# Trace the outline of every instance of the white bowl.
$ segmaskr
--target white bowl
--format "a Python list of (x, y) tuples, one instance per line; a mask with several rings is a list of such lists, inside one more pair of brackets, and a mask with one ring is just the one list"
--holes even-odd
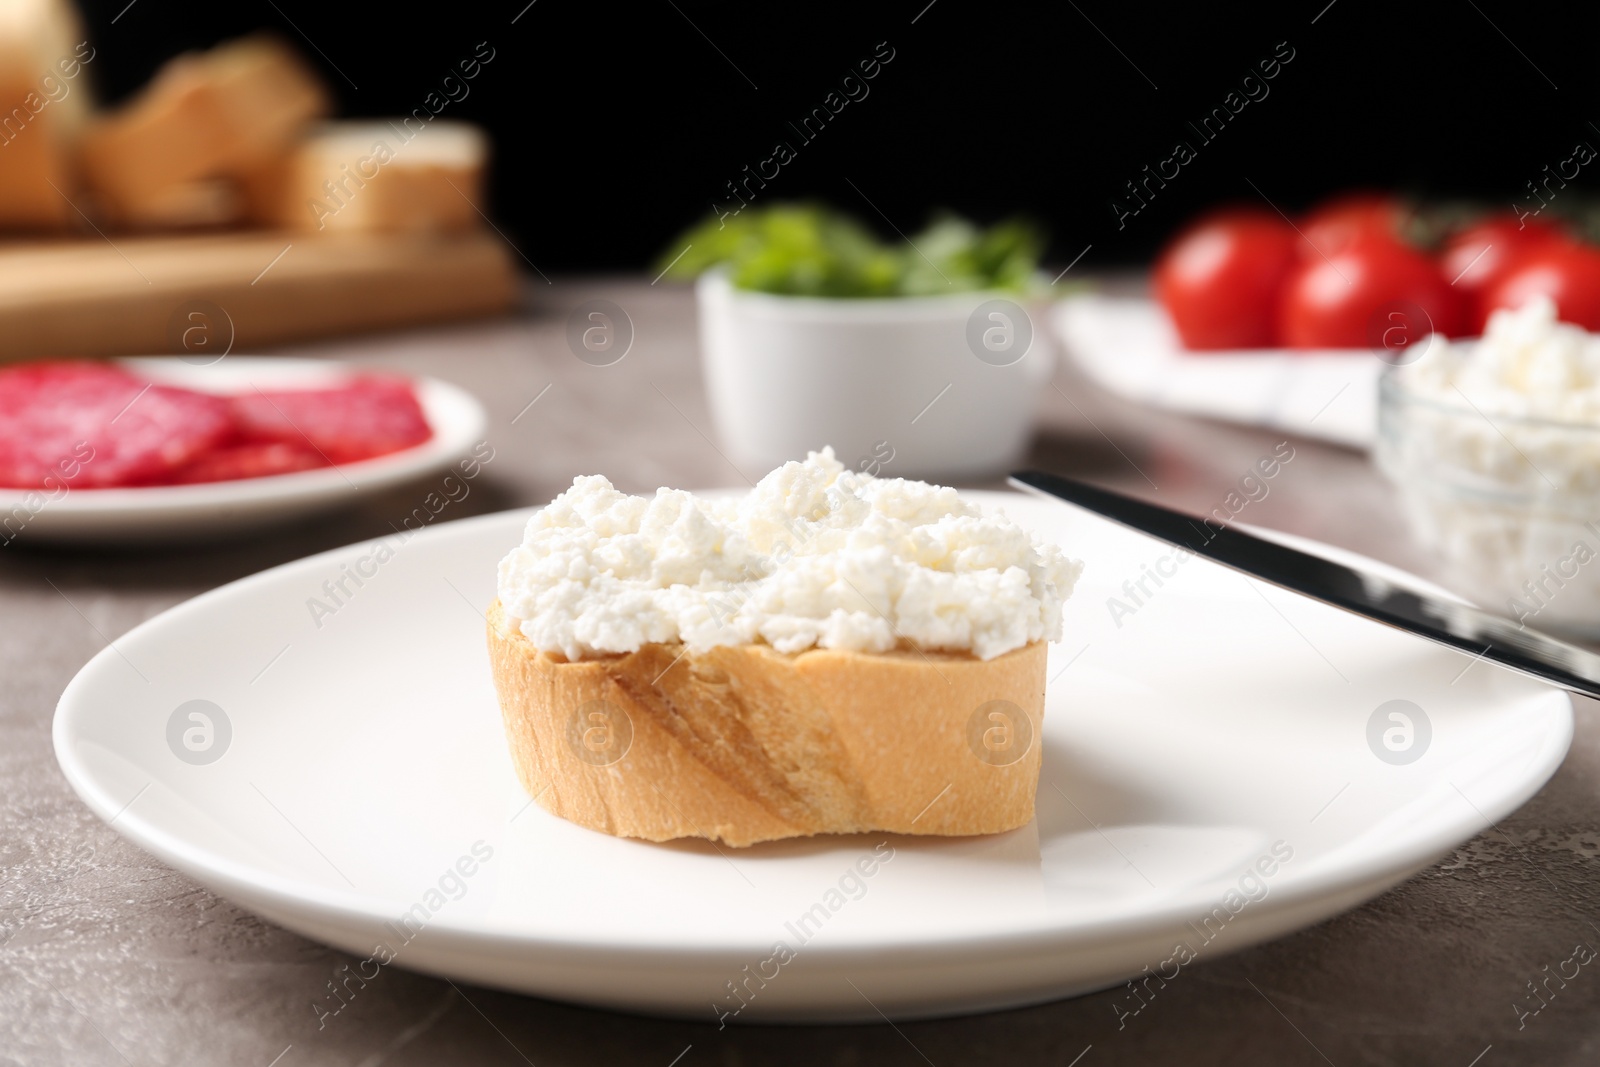
[(877, 474), (950, 480), (979, 478), (1005, 472), (1022, 458), (1030, 437), (1037, 393), (1051, 377), (1053, 362), (1042, 320), (1028, 313), (1014, 293), (982, 292), (911, 298), (836, 299), (784, 296), (736, 289), (723, 273), (712, 271), (698, 281), (702, 353), (713, 418), (729, 459), (752, 477), (829, 444), (847, 466)]

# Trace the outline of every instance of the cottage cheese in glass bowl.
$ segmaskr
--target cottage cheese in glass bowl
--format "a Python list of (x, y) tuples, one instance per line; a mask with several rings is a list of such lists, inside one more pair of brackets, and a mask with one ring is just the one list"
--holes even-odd
[(1436, 335), (1418, 361), (1392, 369), (1381, 382), (1377, 463), (1396, 484), (1415, 533), (1443, 566), (1445, 581), (1483, 605), (1536, 628), (1600, 638), (1600, 335), (1557, 320), (1553, 303), (1541, 297), (1517, 310), (1494, 313), (1480, 341), (1453, 344)]

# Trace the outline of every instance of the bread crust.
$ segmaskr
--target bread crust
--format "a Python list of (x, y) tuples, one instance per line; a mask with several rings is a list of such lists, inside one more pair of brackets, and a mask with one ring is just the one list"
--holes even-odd
[(0, 6), (0, 227), (41, 232), (67, 228), (79, 218), (68, 197), (76, 198), (78, 175), (74, 157), (90, 110), (91, 94), (78, 46), (87, 43), (75, 6), (65, 0), (14, 0)]
[(877, 655), (824, 648), (783, 655), (764, 645), (729, 646), (695, 654), (676, 644), (651, 644), (626, 655), (572, 662), (541, 652), (525, 639), (497, 601), (487, 613), (490, 659), (513, 761), (525, 789), (547, 811), (594, 830), (655, 841), (701, 836), (738, 847), (776, 838), (871, 831), (935, 835), (977, 835), (1016, 829), (1032, 819), (1040, 762), (1047, 645), (1038, 641), (985, 662), (969, 655), (906, 650)]

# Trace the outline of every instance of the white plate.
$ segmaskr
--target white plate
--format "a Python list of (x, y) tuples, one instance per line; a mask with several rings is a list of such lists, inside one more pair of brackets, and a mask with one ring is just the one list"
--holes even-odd
[[(726, 983), (747, 981), (754, 994), (736, 1019), (857, 1020), (975, 1011), (1047, 1000), (1113, 984), (1147, 966), (1181, 975), (1180, 940), (1204, 959), (1320, 920), (1382, 892), (1519, 806), (1555, 771), (1571, 741), (1567, 696), (1424, 642), (1191, 559), (1132, 614), (1112, 621), (1106, 602), (1148, 565), (1172, 572), (1165, 547), (1049, 501), (1009, 494), (973, 493), (1088, 561), (1068, 614), (1068, 639), (1053, 650), (1037, 820), (1022, 830), (987, 838), (827, 837), (732, 850), (697, 840), (657, 846), (586, 831), (532, 807), (512, 774), (490, 678), (480, 609), (493, 598), (495, 561), (519, 539), (528, 511), (430, 526), (377, 565), (375, 541), (311, 557), (217, 589), (140, 626), (94, 657), (63, 693), (53, 728), (58, 759), (79, 796), (122, 834), (227, 898), (281, 924), (369, 959), (382, 943), (403, 967), (565, 1000), (708, 1019), (737, 1005)], [(1367, 743), (1369, 718), (1390, 699), (1415, 701), (1432, 725), (1422, 758), (1403, 766), (1381, 761)], [(211, 764), (189, 765), (166, 740), (182, 704), (211, 700), (232, 726), (228, 744), (214, 724)], [(352, 569), (368, 575), (329, 615), (307, 606)], [(420, 903), (427, 923), (404, 945), (390, 926)], [(879, 847), (894, 853), (866, 879), (848, 873)], [(1255, 900), (1230, 910), (1241, 882)], [(1243, 878), (1258, 862), (1274, 873)]]
[[(433, 378), (411, 379), (434, 436), (412, 448), (356, 463), (273, 476), (207, 484), (110, 489), (72, 489), (54, 500), (26, 490), (0, 488), (0, 517), (28, 512), (27, 522), (6, 529), (29, 542), (116, 544), (210, 537), (279, 524), (347, 504), (362, 497), (448, 467), (480, 441), (487, 419), (482, 405), (464, 390)], [(177, 358), (132, 358), (118, 361), (143, 378), (200, 391), (234, 393), (256, 386), (266, 389), (327, 386), (372, 369), (320, 360), (230, 356), (215, 365), (194, 365)]]
[(1275, 350), (1194, 353), (1183, 349), (1164, 310), (1153, 300), (1084, 296), (1061, 302), (1053, 312), (1055, 329), (1069, 357), (1096, 383), (1110, 391), (1145, 404), (1221, 420), (1275, 428), (1306, 437), (1364, 449), (1376, 439), (1377, 381), (1385, 363), (1366, 350), (1289, 351)]

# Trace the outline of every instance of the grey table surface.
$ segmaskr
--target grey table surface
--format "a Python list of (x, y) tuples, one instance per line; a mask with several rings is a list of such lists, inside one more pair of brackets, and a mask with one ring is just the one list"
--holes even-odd
[[(1582, 945), (1600, 945), (1600, 718), (1593, 703), (1578, 700), (1574, 747), (1553, 780), (1520, 810), (1414, 878), (1359, 909), (1268, 944), (1194, 965), (1119, 1029), (1116, 990), (1014, 1011), (897, 1025), (732, 1027), (622, 1015), (448, 982), (392, 967), (321, 1028), (311, 999), (350, 957), (268, 923), (216, 896), (118, 836), (76, 800), (53, 758), (50, 729), (55, 702), (73, 674), (111, 638), (203, 590), (312, 552), (389, 532), (389, 520), (410, 510), (412, 489), (268, 537), (172, 551), (65, 551), (18, 540), (0, 552), (0, 1063), (233, 1065), (624, 1064), (646, 1067), (758, 1064), (1267, 1064), (1544, 1065), (1600, 1063), (1600, 977), (1585, 969), (1563, 985), (1549, 983), (1538, 1014), (1528, 990)], [(468, 388), (488, 404), (497, 459), (454, 518), (547, 501), (580, 473), (604, 472), (626, 491), (743, 484), (715, 447), (699, 373), (693, 302), (687, 290), (630, 279), (562, 279), (532, 284), (524, 312), (512, 318), (284, 348), (284, 352), (435, 375)], [(1140, 409), (1099, 392), (1064, 367), (1043, 395), (1032, 463), (1191, 510), (1208, 511), (1280, 436)], [(1360, 453), (1298, 441), (1296, 457), (1248, 520), (1346, 547), (1425, 574), (1430, 563), (1410, 539), (1391, 493)], [(577, 362), (564, 343), (567, 311), (597, 294), (618, 302), (633, 320), (637, 340), (622, 364), (598, 369)], [(550, 391), (529, 414), (512, 421), (548, 384)]]

